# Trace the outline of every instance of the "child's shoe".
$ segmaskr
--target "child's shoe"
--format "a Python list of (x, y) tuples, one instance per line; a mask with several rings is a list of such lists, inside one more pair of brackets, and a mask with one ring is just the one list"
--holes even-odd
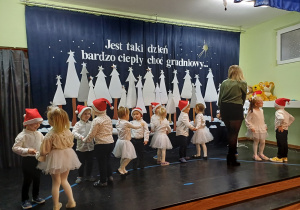
[(101, 183), (99, 179), (98, 181), (93, 184), (94, 187), (106, 187), (107, 186), (107, 182)]
[(97, 179), (93, 176), (89, 176), (87, 180), (91, 182), (95, 182), (96, 180)]
[(263, 154), (260, 154), (259, 157), (263, 160), (270, 160), (270, 158), (269, 158)]
[(53, 206), (53, 210), (60, 210), (62, 206), (62, 203), (60, 203), (56, 206)]
[(157, 161), (157, 164), (160, 165), (161, 163), (161, 161)]
[(192, 158), (195, 159), (201, 159), (202, 158), (200, 154), (199, 156), (197, 155), (193, 155)]
[(262, 159), (257, 155), (253, 155), (253, 159), (256, 161), (262, 161)]
[(161, 166), (165, 166), (169, 165), (169, 162), (161, 162)]
[(204, 159), (202, 160), (207, 160), (208, 159), (207, 156), (202, 158)]
[(157, 159), (157, 155), (156, 155), (152, 157), (154, 158), (152, 159)]
[(109, 176), (108, 178), (108, 182), (111, 183), (112, 183), (114, 179), (113, 180), (113, 176)]
[(21, 205), (23, 209), (28, 209), (32, 208), (32, 204), (27, 200), (24, 201), (24, 203), (23, 201)]
[(283, 162), (288, 162), (288, 158), (286, 157), (284, 157), (282, 158)]
[(67, 205), (66, 203), (66, 208), (75, 208), (76, 207), (76, 203), (73, 199), (73, 201), (68, 201)]
[(283, 159), (282, 158), (274, 157), (269, 159), (271, 160), (269, 161), (276, 162), (283, 163)]
[(82, 182), (82, 177), (77, 177), (76, 181), (74, 182), (78, 184)]
[(45, 200), (41, 198), (37, 197), (36, 198), (32, 198), (32, 202), (39, 204), (45, 203)]
[(178, 160), (182, 163), (187, 163), (186, 159), (185, 158), (181, 158)]

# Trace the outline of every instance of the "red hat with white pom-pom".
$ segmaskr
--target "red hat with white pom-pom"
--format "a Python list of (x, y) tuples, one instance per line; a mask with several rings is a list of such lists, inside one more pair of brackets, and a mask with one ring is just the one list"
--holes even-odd
[(184, 111), (188, 106), (189, 105), (189, 101), (181, 100), (180, 99), (178, 106), (180, 110), (180, 111)]
[(285, 108), (286, 103), (286, 101), (289, 105), (290, 99), (284, 98), (279, 98), (275, 100), (274, 107), (281, 108)]
[(23, 125), (27, 125), (36, 123), (44, 121), (43, 120), (43, 119), (36, 108), (32, 109), (27, 109), (29, 108), (25, 109), (26, 114), (24, 116), (24, 120)]
[(92, 110), (91, 107), (84, 106), (82, 105), (78, 105), (77, 107), (77, 111), (76, 109), (75, 113), (78, 114), (78, 118), (81, 118), (81, 114), (82, 115), (84, 111), (89, 109)]
[(152, 106), (153, 113), (155, 113), (155, 111), (160, 105), (161, 107), (161, 104), (157, 102), (151, 102), (151, 106)]
[(141, 108), (140, 107), (137, 107), (133, 108), (131, 112), (131, 116), (133, 117), (133, 112), (136, 111), (138, 111), (143, 117), (143, 112)]
[(106, 110), (107, 104), (109, 105), (111, 110), (115, 109), (114, 108), (108, 100), (104, 98), (101, 98), (94, 100), (92, 106), (93, 109), (98, 112), (101, 112)]

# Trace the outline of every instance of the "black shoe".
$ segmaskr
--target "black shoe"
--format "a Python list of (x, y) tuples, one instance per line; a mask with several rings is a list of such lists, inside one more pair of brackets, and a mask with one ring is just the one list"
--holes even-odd
[(113, 180), (113, 176), (109, 176), (108, 178), (108, 182), (111, 183), (112, 183), (114, 179)]
[(208, 160), (208, 158), (207, 157), (203, 157), (203, 160)]
[(93, 184), (94, 187), (106, 187), (107, 186), (107, 182), (101, 183), (99, 179), (98, 181)]
[(227, 165), (230, 166), (240, 166), (240, 164), (241, 163), (237, 162), (235, 154), (231, 155), (233, 154), (228, 154), (227, 157)]

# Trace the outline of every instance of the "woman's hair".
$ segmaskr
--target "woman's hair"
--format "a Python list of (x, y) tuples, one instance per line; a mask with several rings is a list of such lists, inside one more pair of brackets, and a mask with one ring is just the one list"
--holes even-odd
[(231, 65), (228, 70), (228, 78), (233, 80), (240, 81), (244, 81), (245, 79), (243, 75), (242, 69), (237, 65)]
[(67, 113), (62, 109), (58, 107), (53, 106), (49, 106), (47, 109), (47, 116), (49, 124), (53, 127), (53, 130), (57, 132), (61, 132), (66, 129), (69, 129), (70, 127), (69, 117)]
[(160, 120), (164, 120), (167, 113), (167, 112), (166, 108), (162, 106), (163, 107), (160, 107), (158, 111), (158, 115), (160, 118)]
[(255, 108), (255, 103), (256, 105), (257, 101), (262, 100), (262, 98), (258, 96), (254, 96), (254, 97), (249, 98), (249, 102), (250, 104), (248, 109), (248, 113), (253, 112), (253, 108)]
[(203, 113), (205, 109), (205, 108), (204, 104), (200, 103), (199, 103), (195, 105), (195, 109), (196, 113), (200, 113), (199, 112)]
[(128, 114), (129, 114), (129, 109), (126, 107), (120, 106), (118, 110), (118, 118), (122, 119), (122, 118)]

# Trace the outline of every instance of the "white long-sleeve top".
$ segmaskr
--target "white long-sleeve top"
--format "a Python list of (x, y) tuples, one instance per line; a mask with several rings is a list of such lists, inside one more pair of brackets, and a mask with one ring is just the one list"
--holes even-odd
[(263, 133), (267, 132), (267, 125), (265, 123), (263, 111), (260, 107), (259, 109), (253, 109), (253, 112), (249, 112), (246, 117), (245, 120), (245, 122), (246, 126), (249, 130), (254, 129), (256, 133)]
[(187, 113), (183, 112), (181, 112), (178, 119), (177, 123), (176, 132), (176, 136), (181, 135), (185, 136), (189, 136), (189, 129), (191, 129), (191, 130), (195, 128), (189, 121), (189, 117)]
[(141, 122), (145, 123), (143, 124), (145, 125), (140, 128), (136, 129), (131, 129), (131, 137), (136, 139), (140, 139), (144, 138), (144, 142), (150, 141), (149, 140), (149, 133), (150, 133), (148, 128), (148, 124), (142, 119), (140, 120), (134, 120), (130, 122), (134, 125), (141, 125)]
[(166, 119), (162, 120), (159, 120), (154, 123), (154, 130), (155, 134), (157, 133), (161, 133), (166, 134), (166, 132), (170, 133), (171, 131), (171, 126), (170, 128), (169, 121)]
[(26, 129), (22, 129), (24, 130), (16, 136), (15, 142), (12, 148), (12, 151), (19, 155), (24, 156), (22, 157), (30, 156), (34, 157), (37, 155), (33, 154), (29, 154), (28, 151), (31, 148), (37, 150), (35, 151), (40, 151), (40, 147), (44, 137), (42, 133), (38, 131), (31, 131)]
[(160, 120), (158, 115), (154, 114), (153, 114), (151, 118), (150, 123), (151, 131), (154, 131), (154, 123)]
[(114, 142), (112, 134), (113, 129), (112, 122), (109, 116), (106, 115), (106, 111), (101, 111), (103, 112), (99, 112), (99, 114), (92, 122), (91, 128), (88, 134), (83, 140), (83, 142), (91, 142), (94, 137), (95, 143), (96, 144), (109, 144)]
[(288, 130), (288, 127), (292, 124), (295, 119), (293, 116), (283, 109), (278, 109), (275, 113), (275, 131), (279, 126), (283, 126), (281, 127), (285, 130)]
[(195, 122), (194, 124), (196, 129), (203, 128), (207, 125), (206, 124), (204, 117), (202, 113), (198, 113), (196, 116)]
[(118, 132), (118, 138), (121, 140), (131, 140), (131, 129), (137, 129), (142, 128), (142, 126), (141, 124), (137, 125), (134, 125), (128, 121), (127, 120), (119, 119), (116, 125), (116, 128)]
[(72, 132), (74, 135), (75, 139), (77, 139), (77, 145), (76, 150), (82, 152), (90, 151), (94, 150), (94, 143), (93, 141), (84, 143), (82, 140), (89, 132), (91, 127), (92, 122), (90, 121), (85, 122), (82, 120), (81, 120), (77, 122), (73, 128)]

